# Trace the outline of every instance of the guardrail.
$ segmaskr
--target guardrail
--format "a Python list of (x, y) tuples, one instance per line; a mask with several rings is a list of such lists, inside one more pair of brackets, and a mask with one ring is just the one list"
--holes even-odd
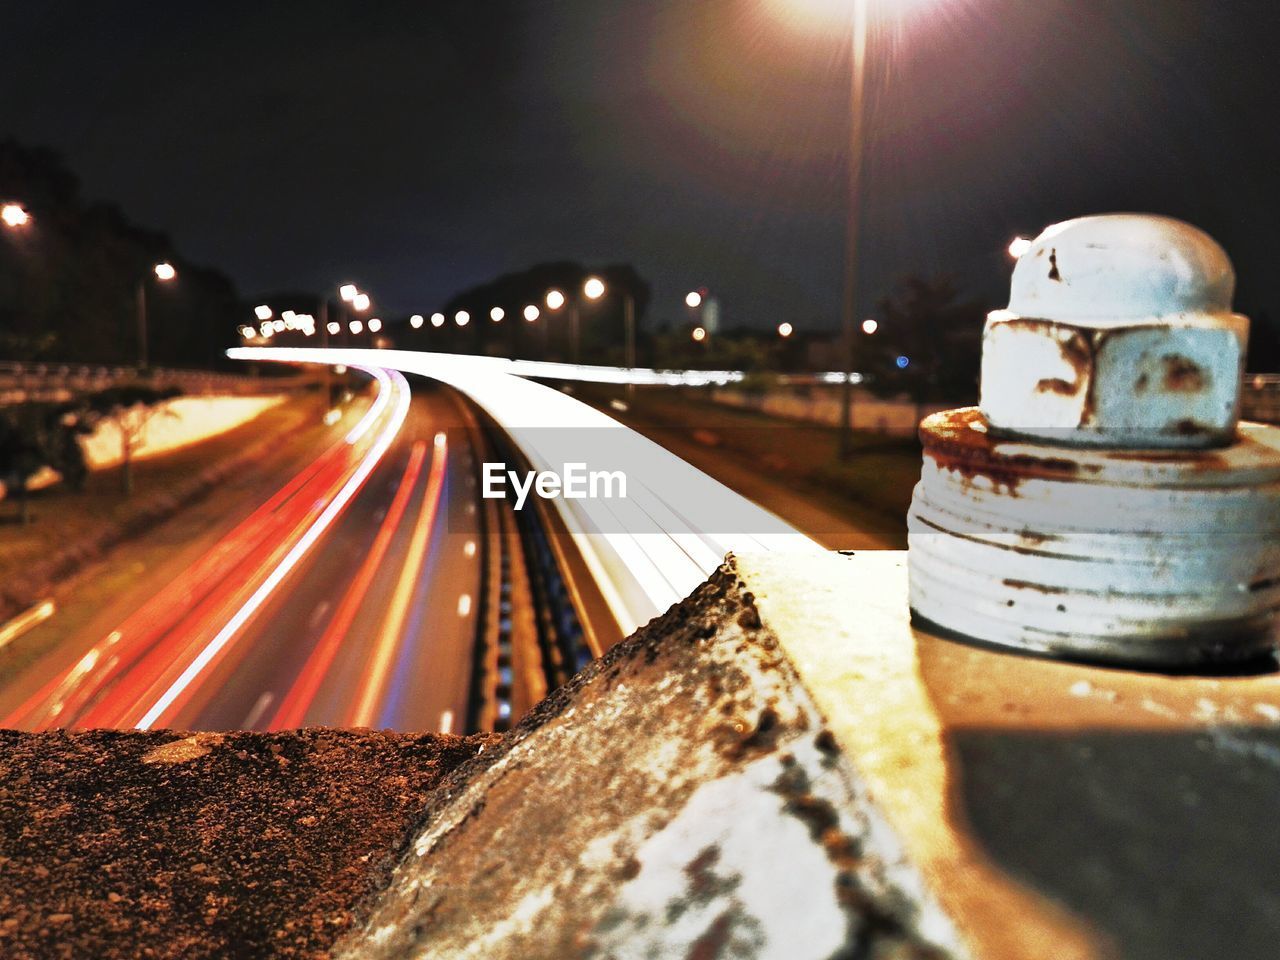
[[(94, 392), (139, 379), (138, 371), (134, 368), (70, 364), (32, 364), (0, 362), (0, 406), (31, 402), (66, 402), (78, 394)], [(293, 389), (308, 377), (274, 378), (206, 371), (158, 368), (141, 375), (146, 383), (160, 388), (177, 387), (186, 395), (219, 394), (247, 395)]]

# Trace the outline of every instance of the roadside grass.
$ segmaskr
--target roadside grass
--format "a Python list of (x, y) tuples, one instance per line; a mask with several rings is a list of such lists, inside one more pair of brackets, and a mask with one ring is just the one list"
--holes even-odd
[[(921, 448), (916, 437), (892, 437), (861, 431), (853, 433), (853, 453), (847, 461), (839, 458), (839, 429), (716, 404), (695, 388), (650, 388), (637, 391), (621, 419), (643, 421), (657, 432), (674, 431), (708, 448), (716, 448), (750, 464), (756, 471), (809, 496), (836, 512), (874, 512), (905, 533), (905, 518), (921, 468)], [(579, 387), (579, 395), (605, 409), (610, 399), (619, 397), (615, 388)]]
[(15, 499), (0, 500), (0, 585), (12, 583), (61, 550), (93, 538), (140, 515), (151, 502), (220, 462), (238, 455), (267, 436), (286, 435), (304, 442), (317, 442), (326, 428), (310, 415), (318, 407), (313, 395), (293, 396), (250, 421), (217, 437), (134, 464), (134, 492), (126, 497), (121, 490), (120, 467), (90, 473), (84, 491), (74, 491), (61, 484), (30, 494), (31, 523), (21, 524)]

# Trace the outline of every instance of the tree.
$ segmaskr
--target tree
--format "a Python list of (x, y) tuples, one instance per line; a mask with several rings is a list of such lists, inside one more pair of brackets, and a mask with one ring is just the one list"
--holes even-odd
[(987, 307), (976, 301), (959, 299), (959, 291), (948, 278), (907, 277), (879, 303), (880, 322), (876, 333), (868, 335), (858, 330), (857, 356), (860, 367), (871, 376), (867, 387), (880, 397), (907, 395), (915, 402), (971, 402), (976, 399), (981, 355), (982, 334)]
[(122, 468), (121, 477), (122, 493), (127, 496), (133, 491), (133, 462), (136, 449), (149, 422), (158, 414), (173, 415), (162, 403), (178, 395), (182, 392), (176, 388), (158, 389), (142, 383), (134, 383), (114, 387), (85, 396), (69, 414), (67, 419), (81, 432), (92, 432), (104, 424), (110, 424), (118, 431), (121, 442)]

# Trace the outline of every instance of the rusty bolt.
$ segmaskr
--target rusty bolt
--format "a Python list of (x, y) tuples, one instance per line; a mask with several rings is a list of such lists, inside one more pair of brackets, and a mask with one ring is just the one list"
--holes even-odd
[(1204, 447), (1230, 443), (1237, 425), (1249, 319), (1230, 311), (1236, 276), (1227, 255), (1210, 236), (1172, 218), (1133, 215), (1106, 215), (1068, 221), (1046, 229), (1020, 257), (1014, 270), (1010, 308), (989, 314), (984, 336), (980, 409), (995, 430), (1066, 445), (1141, 448)]

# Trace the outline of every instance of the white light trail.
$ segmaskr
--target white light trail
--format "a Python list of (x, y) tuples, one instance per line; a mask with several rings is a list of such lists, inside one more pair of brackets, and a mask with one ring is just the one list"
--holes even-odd
[(138, 722), (137, 729), (149, 730), (177, 698), (250, 619), (333, 522), (363, 485), (393, 443), (409, 412), (410, 394), (408, 383), (397, 370), (389, 374), (381, 370), (371, 370), (381, 384), (385, 382), (381, 396), (394, 384), (397, 389), (397, 400), (386, 428), (352, 475), (323, 512), (266, 579)]

